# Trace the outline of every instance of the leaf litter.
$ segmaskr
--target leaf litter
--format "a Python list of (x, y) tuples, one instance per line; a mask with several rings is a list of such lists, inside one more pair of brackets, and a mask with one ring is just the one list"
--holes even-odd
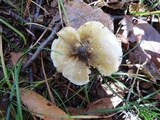
[(139, 64), (143, 65), (141, 66), (144, 70), (149, 72), (148, 74), (152, 75), (152, 77), (154, 81), (158, 79), (160, 79), (160, 41), (160, 35), (150, 24), (143, 20), (139, 19), (136, 18), (132, 16), (126, 15), (120, 22), (123, 26), (122, 28), (123, 32), (121, 35), (128, 40), (132, 46), (136, 48), (134, 50), (133, 52), (135, 60), (133, 61), (135, 64)]
[[(145, 96), (155, 92), (159, 89), (159, 86), (155, 85), (155, 83), (159, 83), (160, 65), (160, 55), (160, 51), (159, 47), (160, 41), (160, 36), (158, 32), (150, 25), (145, 21), (135, 17), (131, 16), (124, 16), (121, 22), (123, 25), (122, 30), (124, 31), (118, 35), (122, 42), (125, 40), (125, 44), (128, 51), (134, 47), (135, 47), (133, 51), (129, 53), (130, 59), (127, 60), (131, 61), (128, 66), (132, 65), (141, 68), (141, 74), (146, 76), (143, 78), (148, 80), (147, 82), (137, 79), (136, 89), (141, 97), (145, 97)], [(98, 76), (91, 85), (90, 83), (87, 85), (91, 86), (89, 93), (89, 101), (84, 103), (84, 107), (79, 105), (82, 104), (83, 97), (85, 97), (85, 92), (75, 93), (82, 96), (80, 100), (77, 96), (72, 99), (68, 98), (72, 95), (81, 88), (69, 83), (68, 87), (73, 90), (70, 91), (66, 86), (62, 88), (63, 84), (68, 84), (63, 77), (59, 74), (55, 73), (54, 76), (54, 83), (51, 82), (52, 87), (57, 90), (62, 99), (68, 99), (67, 105), (69, 110), (69, 106), (73, 111), (69, 113), (72, 115), (77, 115), (91, 112), (95, 110), (104, 109), (109, 109), (116, 108), (120, 105), (125, 106), (124, 100), (130, 86), (132, 82), (132, 80), (127, 79), (123, 76), (119, 76), (123, 78), (118, 78), (119, 84), (109, 77), (104, 78), (109, 85), (108, 87), (104, 81), (103, 76)], [(70, 24), (72, 27), (77, 29), (80, 26), (89, 21), (98, 21), (104, 24), (110, 31), (114, 32), (113, 21), (111, 16), (104, 12), (103, 12), (101, 8), (87, 4), (81, 0), (74, 0), (72, 1), (65, 1), (64, 4)], [(62, 118), (55, 118), (55, 115), (68, 116), (64, 111), (40, 95), (33, 91), (29, 90), (24, 90), (21, 95), (22, 102), (32, 115), (46, 120), (51, 119), (57, 120)], [(97, 116), (106, 120), (114, 120), (121, 119), (116, 116), (115, 117), (109, 116), (115, 113), (108, 112), (95, 114), (87, 114)], [(10, 57), (13, 66), (15, 63), (22, 54), (21, 52), (10, 52), (11, 57)], [(124, 118), (125, 120), (130, 119), (141, 119), (134, 116), (134, 111), (132, 115), (132, 109), (131, 112), (127, 111), (121, 112), (125, 114), (126, 118)], [(160, 99), (159, 92), (149, 98), (153, 102)], [(119, 3), (120, 7), (118, 6), (107, 6), (112, 9), (117, 9), (122, 8), (125, 2), (123, 1)], [(53, 66), (49, 67), (48, 77), (51, 77), (50, 73), (53, 74)], [(39, 15), (44, 19), (40, 19), (39, 23), (42, 24), (45, 19), (46, 15)], [(56, 8), (58, 4), (56, 2), (52, 2), (52, 8)], [(133, 71), (131, 71), (131, 74), (135, 74), (136, 69), (133, 66)], [(90, 76), (92, 77), (96, 73), (93, 68), (93, 72)], [(55, 10), (51, 9), (46, 11), (54, 12), (55, 15)], [(133, 96), (130, 100), (138, 100)], [(40, 73), (39, 69), (36, 70), (38, 71), (33, 74)], [(46, 88), (44, 85), (42, 89), (43, 92)], [(124, 84), (123, 88), (121, 82), (124, 82), (125, 86)], [(45, 79), (40, 75), (41, 80)], [(46, 61), (51, 58), (46, 57)], [(38, 59), (35, 61), (38, 63)], [(126, 70), (122, 70), (120, 67), (120, 70), (124, 71)], [(50, 117), (46, 115), (52, 115)], [(50, 9), (48, 8), (45, 6), (46, 9)], [(152, 77), (147, 77), (150, 75)], [(74, 93), (71, 91), (76, 91)], [(39, 68), (39, 66), (35, 66)], [(69, 91), (68, 93), (65, 91)], [(119, 95), (117, 98), (117, 94)], [(144, 104), (146, 103), (142, 101)], [(131, 118), (128, 116), (132, 116)]]
[(78, 29), (80, 26), (89, 21), (98, 21), (102, 23), (111, 31), (113, 32), (113, 22), (110, 16), (102, 11), (102, 10), (97, 7), (94, 8), (84, 2), (82, 1), (84, 0), (71, 0), (73, 1), (68, 1), (64, 3), (65, 8), (67, 13), (68, 18), (70, 22), (70, 26), (76, 29)]
[(54, 120), (52, 119), (58, 120), (62, 120), (63, 117), (63, 120), (72, 120), (70, 117), (69, 119), (69, 115), (68, 115), (62, 110), (52, 103), (50, 102), (46, 99), (37, 93), (33, 91), (29, 90), (22, 90), (21, 88), (21, 98), (22, 102), (28, 109), (32, 114), (33, 115), (34, 115), (45, 120)]

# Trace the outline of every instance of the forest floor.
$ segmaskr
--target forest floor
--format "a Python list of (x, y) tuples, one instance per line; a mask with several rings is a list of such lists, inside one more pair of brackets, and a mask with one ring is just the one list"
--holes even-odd
[[(0, 84), (0, 120), (15, 120), (32, 120), (38, 119), (51, 120), (74, 119), (83, 120), (87, 119), (120, 120), (160, 120), (160, 46), (160, 5), (159, 1), (145, 0), (147, 1), (115, 0), (100, 0), (96, 1), (92, 0), (38, 0), (34, 1), (30, 0), (1, 0), (0, 3)], [(61, 73), (57, 72), (57, 68), (55, 67), (50, 55), (52, 51), (51, 46), (52, 42), (59, 37), (57, 34), (61, 29), (69, 26), (76, 29), (88, 22), (92, 21), (99, 21), (113, 33), (121, 43), (123, 55), (121, 64), (116, 72), (108, 76), (103, 76), (97, 68), (90, 67), (89, 82), (83, 85), (77, 85), (71, 82)], [(101, 31), (98, 31), (95, 36), (99, 35)], [(66, 59), (60, 61), (66, 62)]]

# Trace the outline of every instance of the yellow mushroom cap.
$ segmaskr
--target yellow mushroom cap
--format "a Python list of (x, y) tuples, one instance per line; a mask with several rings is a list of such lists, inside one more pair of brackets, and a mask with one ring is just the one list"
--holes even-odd
[(91, 66), (98, 69), (101, 74), (105, 76), (109, 75), (117, 71), (122, 59), (122, 49), (119, 42), (113, 33), (106, 28), (102, 23), (95, 21), (90, 21), (92, 22), (88, 22), (83, 25), (77, 30), (71, 27), (66, 27), (61, 30), (57, 33), (59, 39), (55, 39), (52, 44), (51, 50), (52, 50), (51, 54), (51, 58), (53, 61), (54, 65), (57, 69), (57, 71), (63, 73), (61, 74), (73, 83), (77, 85), (81, 85), (85, 84), (89, 81), (90, 67)]

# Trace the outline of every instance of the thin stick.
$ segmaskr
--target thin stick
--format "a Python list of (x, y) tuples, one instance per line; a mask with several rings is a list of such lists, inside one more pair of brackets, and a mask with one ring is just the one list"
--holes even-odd
[(44, 75), (45, 81), (49, 95), (52, 103), (55, 104), (56, 104), (54, 100), (54, 98), (48, 83), (46, 73), (44, 67), (43, 56), (41, 51), (41, 60), (42, 70)]
[(37, 57), (45, 46), (50, 42), (56, 37), (56, 32), (58, 32), (60, 30), (61, 26), (61, 24), (56, 24), (54, 28), (53, 29), (53, 30), (47, 39), (45, 40), (44, 41), (37, 49), (35, 53), (33, 55), (26, 63), (23, 67), (22, 70), (23, 73), (27, 67), (28, 68), (30, 65)]
[(27, 27), (31, 29), (32, 28), (34, 30), (39, 30), (43, 31), (47, 28), (44, 26), (40, 25), (36, 23), (31, 23), (25, 19), (24, 19), (15, 12), (11, 11), (13, 10), (7, 9), (2, 9), (5, 11), (1, 11), (1, 13), (6, 15), (10, 15), (11, 17), (12, 19), (12, 17), (16, 20), (22, 21), (26, 26), (29, 26)]
[[(35, 19), (37, 19), (39, 15), (40, 11), (40, 7), (38, 6), (36, 6), (36, 8)], [(38, 3), (41, 7), (43, 0), (37, 0), (36, 3)]]
[(31, 3), (32, 0), (28, 0), (27, 5), (26, 3), (26, 7), (24, 11), (23, 16), (25, 18), (29, 9), (29, 7)]

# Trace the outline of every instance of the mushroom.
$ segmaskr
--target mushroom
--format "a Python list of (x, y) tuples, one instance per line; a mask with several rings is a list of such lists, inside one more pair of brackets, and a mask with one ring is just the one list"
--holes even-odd
[(117, 71), (122, 59), (122, 49), (120, 43), (117, 39), (115, 35), (105, 27), (102, 23), (95, 21), (92, 21), (88, 22), (83, 25), (77, 30), (71, 27), (65, 27), (57, 33), (59, 39), (55, 39), (52, 44), (51, 49), (52, 50), (51, 54), (51, 58), (58, 72), (59, 72), (71, 82), (77, 85), (83, 85), (89, 82), (89, 74), (91, 73), (90, 68), (91, 66), (98, 69), (98, 70), (102, 75), (107, 76)]

